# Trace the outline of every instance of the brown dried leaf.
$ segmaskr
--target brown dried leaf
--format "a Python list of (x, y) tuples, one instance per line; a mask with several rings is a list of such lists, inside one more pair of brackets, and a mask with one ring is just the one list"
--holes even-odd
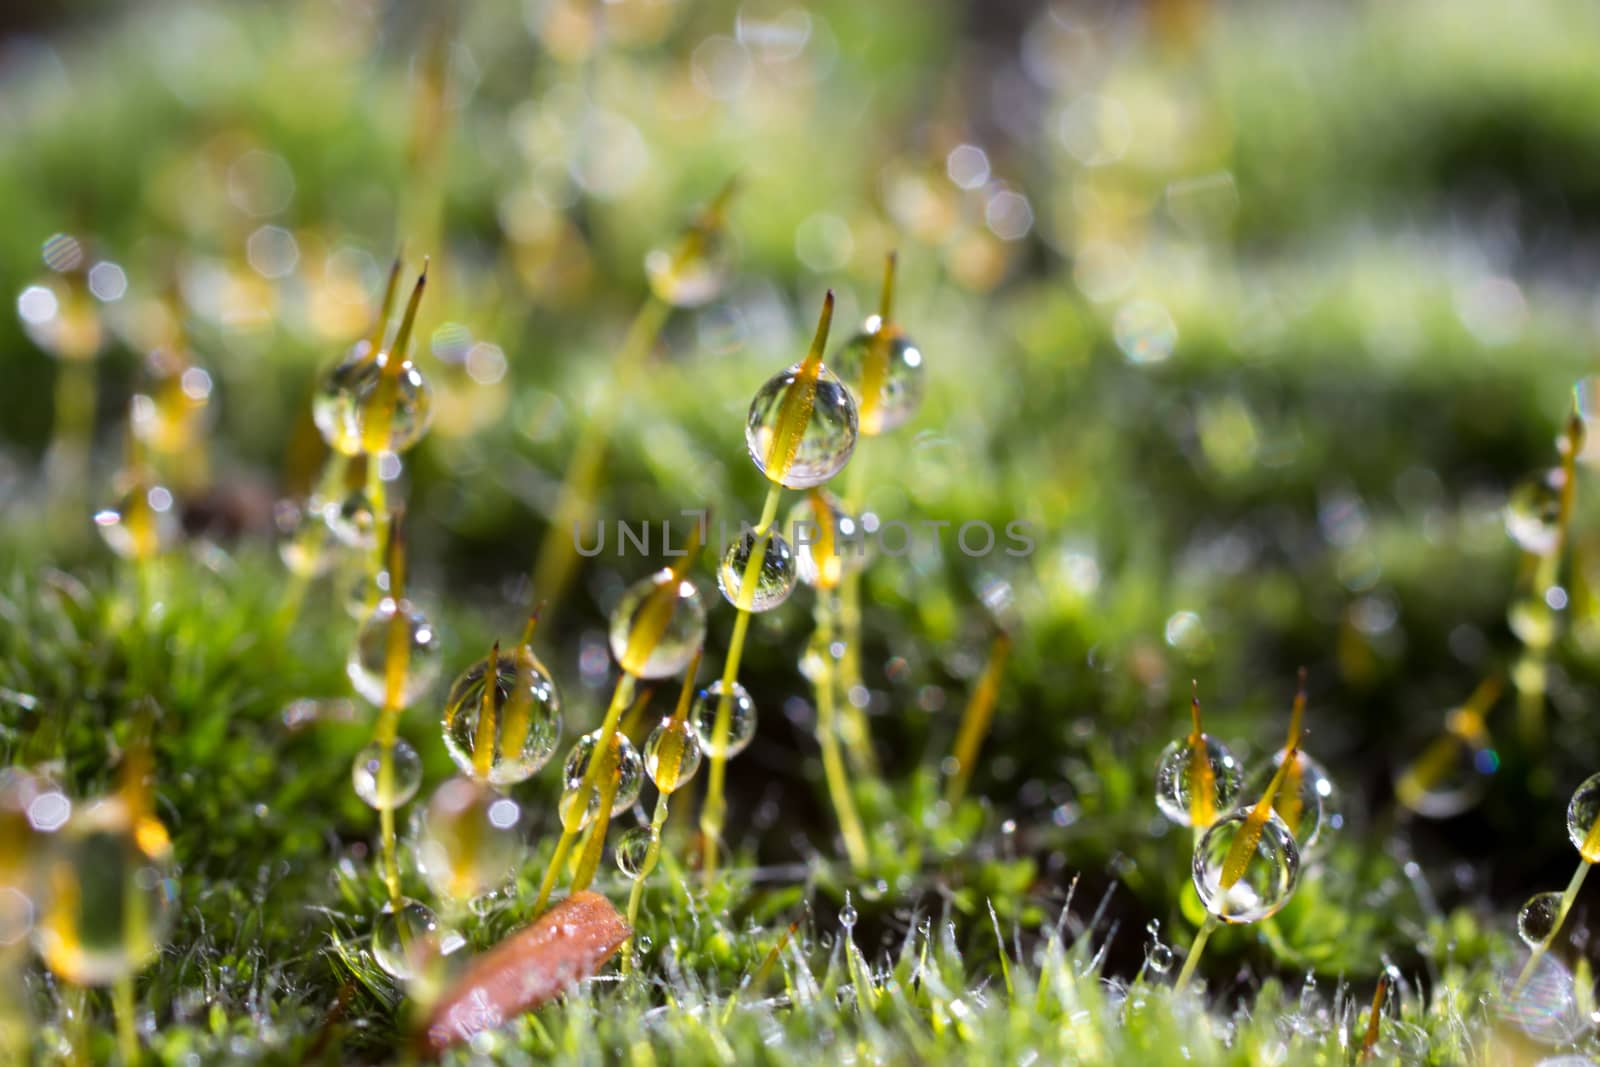
[(437, 1053), (482, 1031), (494, 1029), (522, 1013), (537, 1008), (598, 971), (630, 936), (631, 930), (612, 904), (602, 895), (580, 891), (553, 906), (536, 921), (477, 958), (439, 1001), (429, 1018), (420, 1043)]

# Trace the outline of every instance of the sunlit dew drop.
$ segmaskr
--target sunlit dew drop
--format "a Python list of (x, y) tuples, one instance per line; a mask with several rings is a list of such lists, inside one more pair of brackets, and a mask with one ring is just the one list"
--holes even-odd
[(662, 720), (646, 739), (643, 751), (644, 767), (651, 780), (662, 793), (671, 794), (694, 778), (702, 761), (702, 747), (693, 726), (688, 722), (668, 718)]
[(1561, 906), (1562, 894), (1558, 892), (1541, 892), (1529, 898), (1520, 909), (1517, 919), (1518, 934), (1530, 948), (1542, 945), (1555, 933)]
[[(788, 598), (796, 583), (797, 569), (794, 553), (788, 541), (775, 531), (771, 531), (765, 541), (762, 558), (755, 577), (754, 590), (750, 595), (748, 610), (759, 613), (776, 608)], [(745, 594), (744, 581), (746, 571), (760, 539), (753, 529), (746, 529), (725, 553), (718, 571), (718, 586), (727, 600), (737, 607), (744, 606), (741, 598)]]
[[(447, 696), (442, 726), (445, 747), (462, 773), (475, 775), (478, 764), (478, 745), (485, 740), (493, 746), (486, 777), (491, 784), (504, 786), (524, 781), (547, 765), (558, 744), (562, 726), (561, 700), (556, 684), (545, 666), (525, 648), (514, 653), (497, 656), (492, 675), (487, 660), (479, 661), (455, 679)], [(492, 717), (487, 738), (484, 734), (483, 716), (486, 710)]]
[(368, 359), (364, 340), (351, 349), (344, 358), (324, 372), (317, 385), (312, 402), (313, 420), (327, 445), (333, 450), (344, 455), (353, 456), (362, 453), (358, 400), (356, 390), (357, 380), (374, 364)]
[(282, 500), (274, 507), (274, 522), (277, 528), (277, 546), (279, 555), (287, 569), (293, 574), (306, 578), (316, 577), (326, 572), (335, 560), (334, 546), (321, 527), (324, 520), (318, 509), (309, 503), (303, 506), (291, 500)]
[(103, 540), (119, 557), (138, 560), (150, 559), (176, 540), (179, 528), (173, 494), (164, 487), (136, 477), (124, 487), (113, 504), (96, 512), (93, 518)]
[(676, 307), (687, 308), (701, 307), (715, 299), (722, 291), (731, 275), (734, 258), (733, 244), (722, 228), (695, 226), (688, 231), (676, 246), (652, 249), (645, 257), (645, 267), (648, 284), (657, 298)]
[(326, 503), (322, 509), (322, 518), (334, 538), (341, 544), (349, 548), (364, 550), (372, 549), (376, 544), (376, 517), (371, 502), (365, 493), (359, 489), (351, 492), (340, 501)]
[(1170, 969), (1174, 959), (1172, 948), (1161, 941), (1159, 922), (1153, 919), (1147, 928), (1150, 939), (1147, 947), (1145, 960), (1147, 968), (1155, 974), (1166, 974)]
[(392, 353), (382, 353), (377, 360), (358, 368), (353, 385), (355, 412), (363, 451), (370, 453), (392, 452), (401, 453), (413, 447), (426, 433), (431, 423), (433, 412), (433, 389), (410, 359), (404, 359), (395, 374), (387, 373), (389, 361), (400, 357)]
[(378, 741), (367, 745), (356, 754), (352, 764), (352, 778), (354, 790), (363, 802), (377, 810), (393, 810), (405, 805), (416, 795), (423, 777), (423, 767), (421, 759), (415, 748), (403, 739), (397, 739), (393, 746), (389, 779), (385, 780), (382, 769), (383, 746)]
[(171, 350), (158, 349), (150, 354), (144, 362), (142, 388), (130, 404), (130, 428), (136, 437), (161, 454), (175, 454), (193, 445), (203, 427), (212, 390), (212, 380), (207, 372)]
[(386, 902), (375, 920), (371, 948), (373, 958), (384, 971), (398, 980), (409, 981), (425, 973), (441, 955), (442, 929), (436, 914), (423, 903), (410, 898), (401, 898), (398, 909), (393, 901)]
[(866, 563), (866, 545), (859, 520), (844, 511), (840, 501), (825, 489), (813, 489), (789, 513), (787, 528), (794, 547), (797, 578), (808, 585), (824, 590), (835, 589), (847, 573), (860, 570)]
[(1569, 837), (1586, 862), (1600, 862), (1600, 833), (1596, 833), (1597, 823), (1600, 819), (1600, 773), (1585, 780), (1574, 792), (1569, 803), (1567, 814), (1567, 829)]
[[(1188, 739), (1184, 738), (1173, 742), (1164, 749), (1158, 764), (1156, 780), (1156, 800), (1161, 813), (1179, 826), (1192, 826), (1193, 799), (1192, 784), (1195, 778), (1192, 772), (1194, 753)], [(1214, 791), (1211, 809), (1219, 814), (1230, 810), (1239, 794), (1244, 778), (1242, 766), (1225, 745), (1206, 734), (1204, 744)]]
[[(1469, 810), (1482, 799), (1490, 779), (1499, 766), (1499, 756), (1481, 729), (1468, 730), (1451, 728), (1436, 738), (1395, 779), (1396, 797), (1403, 806), (1424, 817), (1439, 819), (1450, 818)], [(1459, 710), (1452, 715), (1459, 716), (1464, 713)]]
[(752, 401), (746, 422), (746, 444), (754, 464), (770, 479), (794, 490), (819, 486), (834, 477), (846, 465), (854, 449), (858, 433), (858, 417), (855, 402), (841, 380), (826, 366), (819, 367), (813, 403), (803, 432), (794, 443), (786, 464), (777, 456), (773, 471), (768, 469), (769, 458), (778, 435), (780, 415), (786, 407), (785, 401), (801, 376), (802, 364), (797, 363), (766, 381)]
[(137, 971), (155, 954), (170, 925), (177, 890), (170, 863), (170, 844), (164, 827), (152, 817), (138, 815), (124, 799), (108, 798), (77, 812), (53, 838), (42, 867), (46, 904), (35, 931), (38, 950), (50, 969), (66, 980), (81, 985), (104, 985)]
[(1519, 484), (1511, 491), (1505, 507), (1504, 520), (1506, 531), (1515, 543), (1525, 551), (1535, 555), (1547, 555), (1556, 549), (1559, 538), (1558, 530), (1562, 487), (1564, 475), (1560, 468), (1552, 468)]
[(625, 812), (637, 802), (644, 777), (643, 763), (635, 746), (619, 732), (612, 737), (610, 756), (597, 777), (595, 787), (582, 814), (577, 811), (582, 784), (589, 771), (590, 761), (596, 757), (601, 733), (597, 730), (584, 735), (574, 745), (564, 765), (563, 794), (560, 801), (560, 813), (565, 827), (586, 827), (598, 814), (602, 783), (600, 775), (608, 773), (616, 775), (611, 814), (615, 816)]
[(649, 873), (646, 869), (646, 860), (653, 836), (648, 827), (635, 827), (622, 834), (616, 844), (614, 854), (615, 861), (620, 871), (629, 878), (637, 878)]
[(884, 326), (877, 315), (866, 320), (864, 328), (841, 347), (827, 364), (847, 386), (856, 401), (860, 433), (870, 436), (884, 433), (906, 422), (920, 405), (923, 391), (922, 354), (917, 345), (895, 325)]
[[(1507, 611), (1508, 626), (1519, 640), (1529, 649), (1540, 650), (1547, 648), (1553, 643), (1558, 632), (1557, 614), (1544, 595), (1534, 589), (1515, 595)], [(1542, 664), (1535, 663), (1536, 667), (1542, 668)]]
[[(1343, 816), (1338, 810), (1338, 796), (1332, 780), (1320, 763), (1302, 751), (1296, 754), (1296, 766), (1288, 772), (1274, 799), (1273, 807), (1294, 835), (1300, 855), (1306, 858), (1324, 851), (1331, 842), (1333, 834), (1343, 823)], [(1283, 761), (1284, 751), (1279, 749), (1270, 764), (1251, 779), (1249, 790), (1253, 795), (1264, 792), (1270, 779)]]
[(522, 832), (523, 814), (519, 803), (470, 778), (456, 777), (442, 784), (431, 796), (419, 821), (416, 848), (417, 861), (427, 883), (442, 897), (463, 903), (501, 886), (511, 875), (523, 853)]
[(1286, 904), (1294, 892), (1300, 872), (1300, 853), (1293, 836), (1281, 818), (1274, 813), (1261, 827), (1261, 832), (1240, 879), (1227, 889), (1222, 888), (1222, 867), (1235, 839), (1247, 824), (1250, 812), (1241, 810), (1220, 818), (1202, 836), (1195, 849), (1192, 868), (1194, 885), (1204, 907), (1226, 923), (1252, 923), (1273, 915)]
[[(418, 699), (434, 681), (439, 671), (439, 636), (424, 614), (408, 600), (385, 597), (360, 628), (347, 662), (347, 672), (357, 693), (374, 705), (383, 706), (389, 689), (391, 667), (399, 673), (399, 704), (405, 707)], [(396, 655), (405, 657), (403, 664), (395, 661)]]
[(704, 752), (714, 757), (721, 756), (730, 758), (739, 754), (748, 746), (756, 733), (757, 713), (753, 699), (741, 684), (734, 682), (729, 702), (727, 744), (720, 748), (715, 742), (716, 722), (724, 690), (720, 679), (696, 693), (689, 716)]
[(682, 672), (703, 643), (706, 627), (705, 605), (694, 583), (677, 577), (670, 569), (664, 569), (631, 585), (619, 600), (610, 616), (609, 641), (612, 653), (624, 670), (637, 677), (648, 679), (668, 677)]

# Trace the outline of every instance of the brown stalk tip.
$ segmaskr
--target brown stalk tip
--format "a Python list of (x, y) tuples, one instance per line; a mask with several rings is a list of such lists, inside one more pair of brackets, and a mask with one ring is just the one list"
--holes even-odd
[(417, 1039), (424, 1051), (436, 1053), (498, 1027), (546, 1003), (598, 972), (633, 933), (627, 923), (605, 896), (580, 890), (549, 909), (531, 924), (476, 958), (438, 1001)]

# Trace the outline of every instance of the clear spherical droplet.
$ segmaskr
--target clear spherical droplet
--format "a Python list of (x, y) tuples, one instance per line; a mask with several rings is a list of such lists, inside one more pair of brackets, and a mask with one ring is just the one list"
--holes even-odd
[(1567, 829), (1569, 837), (1584, 859), (1591, 863), (1600, 862), (1600, 830), (1596, 827), (1600, 818), (1600, 774), (1596, 774), (1583, 782), (1573, 793), (1567, 811)]
[(1561, 907), (1562, 894), (1558, 892), (1541, 892), (1530, 897), (1520, 909), (1517, 920), (1518, 936), (1531, 948), (1543, 944), (1556, 933)]
[(689, 308), (700, 307), (714, 300), (724, 288), (731, 274), (734, 257), (732, 242), (720, 227), (695, 226), (691, 228), (675, 246), (653, 249), (645, 256), (645, 267), (648, 284), (657, 298), (676, 307)]
[(742, 685), (735, 681), (728, 702), (728, 721), (726, 746), (718, 746), (715, 742), (716, 722), (724, 690), (720, 679), (696, 693), (689, 716), (704, 752), (709, 755), (731, 757), (738, 755), (749, 745), (755, 734), (757, 725), (757, 712), (753, 699)]
[(169, 839), (164, 827), (150, 815), (140, 815), (121, 798), (107, 798), (78, 811), (54, 834), (41, 864), (45, 906), (34, 931), (38, 950), (51, 971), (77, 985), (105, 985), (138, 971), (153, 957), (169, 929), (175, 908), (176, 882), (171, 871)]
[(1157, 940), (1152, 941), (1147, 947), (1145, 960), (1147, 968), (1150, 972), (1157, 974), (1166, 974), (1170, 969), (1174, 959), (1173, 948)]
[(643, 764), (637, 750), (627, 738), (619, 732), (612, 736), (611, 753), (597, 775), (594, 789), (589, 795), (583, 811), (578, 810), (583, 783), (598, 749), (601, 733), (597, 730), (584, 735), (574, 745), (564, 765), (563, 794), (560, 801), (560, 813), (564, 826), (569, 830), (587, 827), (599, 812), (602, 775), (613, 774), (615, 786), (611, 809), (612, 817), (625, 812), (637, 802), (644, 776)]
[(364, 340), (354, 345), (345, 356), (325, 371), (319, 380), (312, 401), (313, 420), (326, 444), (334, 451), (347, 456), (354, 456), (362, 453), (356, 382), (368, 372), (373, 363), (368, 357), (368, 343)]
[(106, 544), (120, 557), (138, 560), (150, 559), (173, 543), (178, 536), (179, 528), (174, 497), (168, 489), (137, 478), (127, 482), (111, 506), (97, 511), (93, 516), (95, 524)]
[[(1339, 808), (1337, 792), (1330, 777), (1320, 763), (1302, 751), (1296, 754), (1296, 764), (1286, 775), (1274, 799), (1274, 809), (1293, 833), (1301, 858), (1322, 854), (1330, 844), (1334, 833), (1344, 822)], [(1253, 796), (1263, 793), (1284, 757), (1284, 750), (1279, 750), (1269, 765), (1256, 773), (1247, 784), (1246, 792)]]
[(821, 485), (835, 476), (847, 463), (855, 447), (858, 431), (858, 419), (855, 403), (847, 388), (827, 366), (819, 368), (812, 403), (802, 431), (791, 436), (780, 434), (780, 421), (786, 412), (797, 411), (803, 415), (802, 405), (785, 402), (794, 390), (806, 388), (801, 378), (802, 365), (797, 363), (768, 380), (757, 393), (750, 406), (746, 426), (746, 444), (753, 462), (769, 479), (788, 488), (803, 489)]
[(1301, 866), (1300, 853), (1294, 837), (1280, 817), (1274, 812), (1260, 828), (1260, 832), (1239, 879), (1227, 888), (1222, 885), (1223, 866), (1235, 840), (1248, 824), (1249, 812), (1240, 810), (1222, 817), (1203, 833), (1195, 849), (1192, 867), (1194, 885), (1204, 907), (1223, 921), (1234, 924), (1255, 922), (1275, 914), (1288, 902), (1297, 884)]
[(441, 957), (442, 927), (435, 913), (421, 902), (408, 898), (402, 898), (397, 909), (393, 901), (386, 902), (375, 920), (371, 948), (373, 958), (386, 973), (401, 981), (410, 981), (425, 973)]
[(396, 739), (391, 755), (392, 761), (389, 778), (385, 782), (382, 767), (383, 746), (378, 741), (367, 745), (356, 754), (352, 766), (352, 778), (355, 791), (362, 801), (376, 810), (393, 810), (405, 805), (416, 795), (423, 777), (423, 767), (421, 759), (415, 748), (403, 739)]
[(631, 585), (619, 600), (610, 615), (609, 640), (612, 653), (623, 669), (636, 677), (650, 679), (669, 677), (682, 672), (703, 643), (706, 629), (705, 604), (693, 582), (677, 578), (670, 569), (664, 569)]
[(1436, 738), (1395, 778), (1395, 794), (1400, 803), (1422, 817), (1442, 819), (1454, 817), (1472, 808), (1482, 799), (1490, 779), (1499, 766), (1499, 758), (1481, 727), (1475, 724), (1472, 729), (1450, 728)]
[(694, 728), (686, 721), (676, 721), (669, 718), (661, 721), (646, 739), (643, 751), (644, 766), (652, 781), (662, 793), (671, 794), (691, 780), (699, 769), (702, 759), (702, 748)]
[(404, 359), (394, 374), (385, 373), (394, 354), (383, 353), (357, 375), (354, 385), (354, 396), (362, 450), (370, 454), (387, 452), (400, 453), (409, 450), (425, 435), (431, 423), (433, 412), (432, 388), (410, 359)]
[(1504, 520), (1507, 533), (1523, 550), (1536, 555), (1547, 555), (1557, 547), (1560, 503), (1564, 474), (1560, 468), (1552, 468), (1517, 485), (1510, 493), (1505, 509)]
[(818, 589), (829, 590), (836, 588), (846, 574), (861, 570), (867, 562), (867, 543), (858, 519), (844, 511), (840, 502), (829, 492), (814, 488), (790, 512), (787, 527), (795, 552), (797, 577), (803, 582)]
[[(1181, 826), (1192, 826), (1195, 806), (1193, 787), (1196, 780), (1193, 749), (1186, 737), (1171, 743), (1164, 749), (1157, 766), (1156, 785), (1156, 800), (1158, 808), (1172, 822)], [(1210, 809), (1214, 818), (1227, 813), (1233, 808), (1243, 782), (1243, 768), (1227, 747), (1207, 734), (1203, 737), (1211, 788)]]
[(615, 861), (619, 869), (626, 877), (637, 878), (647, 874), (646, 862), (653, 836), (651, 830), (646, 827), (635, 827), (622, 834), (615, 845), (614, 854)]
[(195, 445), (204, 431), (212, 388), (211, 377), (179, 351), (164, 347), (152, 351), (143, 364), (139, 391), (130, 402), (130, 429), (134, 436), (158, 454), (175, 455)]
[(360, 628), (347, 662), (347, 672), (358, 694), (376, 706), (384, 706), (393, 684), (398, 706), (408, 706), (421, 696), (436, 679), (439, 669), (439, 636), (423, 613), (408, 601), (385, 597)]
[(892, 323), (886, 327), (874, 315), (858, 333), (836, 352), (827, 363), (851, 391), (857, 405), (860, 433), (871, 436), (892, 430), (907, 421), (920, 405), (923, 388), (921, 352), (914, 342)]
[[(486, 780), (501, 786), (524, 781), (546, 766), (558, 744), (562, 726), (561, 698), (553, 678), (540, 660), (524, 647), (513, 654), (498, 655), (492, 675), (486, 660), (477, 662), (455, 680), (447, 696), (442, 728), (446, 749), (463, 774), (478, 774), (480, 742), (486, 740), (492, 752), (484, 763)], [(483, 738), (485, 710), (490, 714), (489, 737)]]
[[(794, 554), (787, 540), (773, 530), (766, 539), (761, 560), (756, 574), (748, 610), (759, 613), (776, 608), (786, 600), (794, 588), (797, 574)], [(718, 586), (727, 600), (736, 607), (740, 607), (745, 575), (760, 540), (753, 530), (746, 529), (725, 553), (718, 571)]]
[(431, 796), (418, 823), (416, 851), (418, 865), (431, 888), (442, 897), (463, 903), (502, 886), (512, 875), (523, 854), (522, 829), (523, 813), (519, 803), (472, 779), (457, 777), (442, 784)]
[(1544, 650), (1552, 645), (1559, 631), (1557, 612), (1551, 607), (1544, 592), (1533, 590), (1517, 594), (1507, 609), (1507, 621), (1510, 629), (1526, 648), (1534, 650)]
[(363, 491), (355, 489), (338, 502), (325, 504), (321, 510), (323, 520), (335, 539), (346, 547), (364, 551), (373, 549), (376, 544), (376, 517), (371, 502)]
[(274, 520), (278, 533), (277, 545), (280, 558), (291, 573), (304, 578), (314, 578), (326, 572), (335, 560), (334, 546), (329, 538), (318, 508), (311, 504), (302, 505), (290, 500), (281, 500), (274, 506)]

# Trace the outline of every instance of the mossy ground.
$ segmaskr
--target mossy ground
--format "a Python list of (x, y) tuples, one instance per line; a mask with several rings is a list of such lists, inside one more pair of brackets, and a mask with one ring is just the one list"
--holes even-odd
[[(1378, 975), (1399, 974), (1377, 1048), (1393, 1062), (1531, 1063), (1540, 1047), (1494, 1014), (1520, 900), (1566, 882), (1574, 855), (1561, 822), (1567, 791), (1600, 765), (1592, 719), (1600, 661), (1592, 603), (1573, 602), (1540, 737), (1522, 732), (1507, 700), (1489, 720), (1500, 766), (1475, 810), (1437, 825), (1398, 813), (1390, 782), (1475, 684), (1517, 652), (1503, 619), (1518, 567), (1497, 511), (1515, 480), (1551, 462), (1570, 383), (1594, 363), (1591, 249), (1600, 226), (1599, 35), (1588, 7), (1549, 0), (1516, 8), (1430, 3), (1342, 12), (1220, 11), (1187, 51), (1144, 24), (1098, 85), (1134, 117), (1133, 151), (1110, 166), (1084, 167), (1061, 144), (1056, 121), (1083, 85), (1046, 90), (1031, 131), (994, 132), (995, 171), (1030, 195), (1037, 224), (991, 277), (972, 267), (972, 202), (955, 232), (924, 234), (895, 214), (894, 178), (942, 174), (944, 144), (914, 134), (969, 34), (1014, 52), (1022, 31), (941, 6), (820, 4), (814, 80), (758, 82), (743, 106), (658, 109), (694, 82), (688, 56), (734, 17), (722, 4), (682, 14), (656, 44), (574, 60), (560, 38), (486, 11), (463, 17), (442, 208), (449, 251), (429, 326), (458, 321), (505, 351), (507, 378), (484, 386), (435, 359), (441, 420), (408, 465), (417, 591), (445, 635), (447, 676), (520, 627), (525, 582), (572, 440), (643, 287), (639, 258), (732, 171), (747, 178), (729, 221), (742, 246), (738, 280), (718, 308), (674, 317), (648, 375), (624, 405), (605, 473), (604, 514), (638, 523), (706, 505), (736, 521), (762, 498), (741, 439), (749, 394), (798, 351), (821, 288), (837, 287), (845, 327), (874, 303), (879, 254), (896, 238), (903, 262), (899, 316), (927, 352), (928, 399), (912, 424), (859, 452), (869, 507), (909, 522), (1028, 521), (1038, 540), (1032, 556), (968, 558), (948, 538), (872, 564), (865, 583), (869, 714), (884, 779), (852, 782), (872, 837), (869, 869), (850, 873), (835, 842), (799, 657), (812, 626), (807, 592), (755, 625), (743, 675), (763, 713), (756, 743), (732, 765), (728, 874), (706, 893), (686, 865), (697, 795), (676, 802), (666, 868), (647, 895), (636, 978), (596, 980), (458, 1057), (535, 1062), (1166, 1063), (1351, 1063)], [(372, 728), (342, 673), (353, 626), (326, 582), (280, 634), (283, 573), (252, 503), (307, 486), (317, 459), (305, 407), (313, 374), (366, 324), (318, 314), (318, 254), (348, 246), (385, 258), (407, 214), (411, 68), (430, 27), (329, 7), (180, 7), (62, 31), (53, 53), (16, 52), (0, 109), (0, 280), (13, 293), (39, 274), (38, 244), (55, 229), (78, 229), (127, 266), (137, 296), (185, 280), (191, 343), (218, 383), (209, 493), (188, 540), (159, 563), (153, 627), (134, 625), (135, 581), (96, 542), (86, 516), (106, 499), (137, 354), (115, 343), (97, 366), (100, 421), (90, 482), (62, 485), (44, 463), (56, 366), (1, 321), (0, 758), (50, 769), (76, 797), (110, 788), (140, 711), (154, 701), (158, 803), (183, 873), (179, 925), (137, 989), (146, 1052), (161, 1063), (389, 1061), (405, 1055), (409, 1006), (364, 948), (382, 889), (371, 859), (376, 821), (350, 790), (349, 762)], [(1151, 922), (1182, 955), (1200, 914), (1187, 880), (1189, 838), (1159, 821), (1150, 795), (1156, 753), (1185, 728), (1188, 680), (1198, 678), (1211, 729), (1255, 765), (1281, 741), (1296, 666), (1311, 672), (1310, 748), (1333, 772), (1346, 822), (1333, 847), (1273, 922), (1217, 936), (1207, 951), (1204, 998), (1170, 993), (1172, 974), (1146, 968)], [(264, 319), (231, 320), (205, 297), (219, 270), (243, 276), (248, 221), (228, 207), (228, 165), (252, 146), (282, 155), (296, 175), (292, 205), (274, 219), (300, 238), (304, 268), (267, 288)], [(540, 645), (567, 691), (569, 741), (604, 707), (604, 610), (656, 557), (593, 563)], [(994, 628), (984, 596), (1008, 587), (1016, 643), (971, 800), (948, 810), (938, 772)], [(649, 176), (612, 198), (591, 195), (546, 165), (574, 152), (569, 87), (580, 82), (637, 129), (650, 154)], [(1135, 366), (1117, 347), (1119, 303), (1158, 301), (1178, 328), (1171, 359)], [(456, 917), (475, 948), (523, 922), (554, 834), (546, 831), (498, 908)], [(74, 998), (33, 963), (25, 980), (41, 1058), (61, 1054)], [(1125, 294), (1099, 303), (1080, 265), (1090, 224), (1135, 254)], [(1174, 211), (1171, 182), (1226, 173), (1236, 202), (1218, 229)], [(795, 234), (822, 212), (849, 224), (854, 250), (829, 270), (799, 262)], [(432, 785), (450, 773), (431, 698), (404, 718)], [(1577, 975), (1574, 1018), (1593, 1011), (1583, 899), (1557, 954)], [(1600, 543), (1587, 481), (1580, 493), (1573, 589), (1590, 580)], [(552, 829), (555, 772), (517, 791)], [(94, 995), (94, 1059), (112, 1058), (108, 999)], [(713, 610), (707, 660), (720, 661), (732, 612)], [(793, 921), (800, 927), (762, 983), (752, 978)], [(1600, 1052), (1582, 1025), (1555, 1045)]]

